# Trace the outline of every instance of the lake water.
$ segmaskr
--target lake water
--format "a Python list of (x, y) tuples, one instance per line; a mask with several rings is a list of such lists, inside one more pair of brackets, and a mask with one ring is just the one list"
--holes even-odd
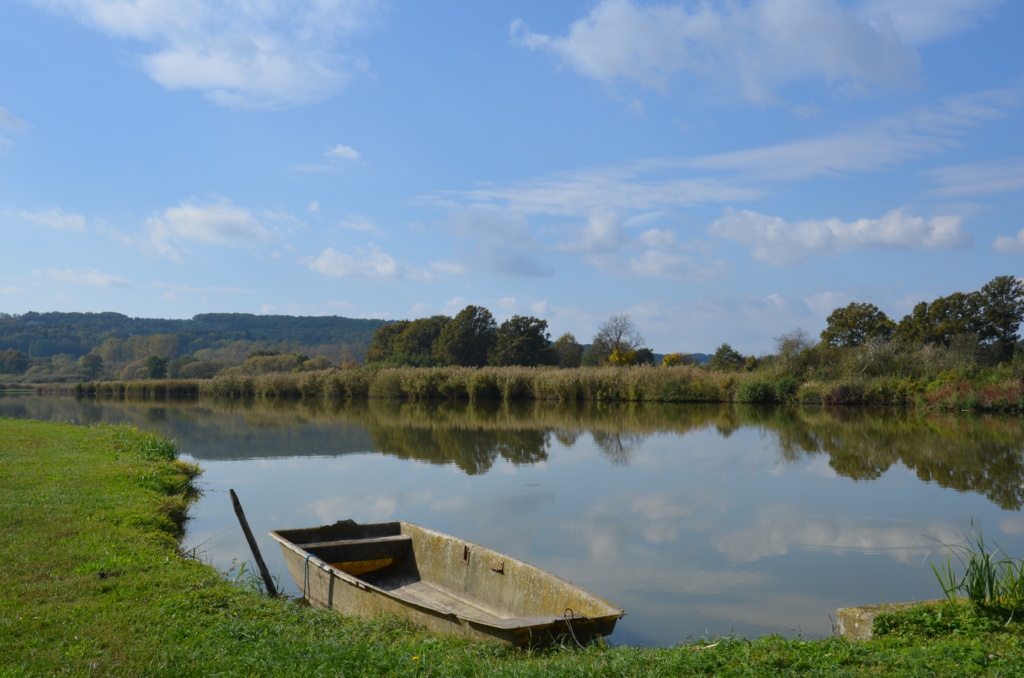
[[(828, 410), (705, 405), (409, 404), (387, 401), (319, 402), (211, 400), (158, 402), (0, 396), (0, 416), (81, 422), (126, 422), (175, 437), (183, 454), (206, 469), (199, 482), (204, 491), (188, 525), (185, 546), (223, 571), (251, 558), (230, 504), (229, 487), (237, 491), (270, 569), (288, 594), (299, 595), (267, 530), (318, 525), (349, 518), (359, 521), (407, 520), (505, 552), (583, 586), (628, 611), (610, 640), (614, 643), (668, 645), (700, 636), (781, 634), (820, 637), (830, 634), (837, 607), (938, 598), (943, 594), (926, 560), (938, 542), (957, 542), (975, 518), (993, 542), (1003, 542), (1024, 532), (1024, 422), (1021, 418), (915, 414), (898, 410)], [(1022, 546), (1011, 540), (1008, 550), (1017, 557)]]

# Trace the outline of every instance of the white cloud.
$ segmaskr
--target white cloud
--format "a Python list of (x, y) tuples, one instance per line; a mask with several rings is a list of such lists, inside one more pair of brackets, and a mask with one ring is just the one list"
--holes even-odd
[(473, 243), (472, 250), (463, 253), (447, 266), (462, 266), (467, 270), (506, 275), (531, 277), (551, 275), (553, 271), (550, 267), (534, 257), (532, 253), (539, 248), (525, 216), (510, 210), (506, 211), (491, 209), (475, 209), (455, 212), (450, 218), (450, 230), (459, 239)]
[(562, 251), (591, 254), (615, 253), (621, 249), (630, 241), (624, 230), (622, 215), (612, 210), (594, 209), (588, 216), (586, 224), (573, 232), (568, 240), (559, 246)]
[(471, 271), (470, 267), (463, 263), (452, 261), (442, 261), (432, 261), (429, 265), (431, 269), (440, 273), (455, 275), (463, 275), (467, 274)]
[(428, 271), (414, 267), (401, 265), (390, 255), (382, 251), (373, 244), (369, 244), (366, 249), (357, 248), (355, 255), (344, 254), (331, 247), (325, 248), (318, 257), (305, 259), (302, 263), (312, 270), (327, 275), (339, 277), (351, 277), (369, 279), (402, 279), (428, 281), (436, 280), (436, 276)]
[(923, 46), (974, 28), (978, 21), (989, 16), (995, 8), (1002, 4), (1003, 0), (931, 0), (924, 2), (917, 0), (867, 0), (857, 13), (871, 23), (890, 23), (905, 44)]
[(1006, 117), (1008, 110), (1019, 105), (1021, 93), (1018, 87), (976, 93), (944, 99), (934, 106), (913, 108), (899, 115), (877, 119), (859, 128), (827, 136), (806, 139), (775, 145), (679, 160), (657, 161), (666, 166), (691, 169), (740, 172), (771, 180), (791, 180), (850, 172), (878, 171), (905, 160), (947, 150), (959, 144), (957, 137), (984, 122)]
[(714, 235), (745, 244), (753, 248), (753, 257), (776, 265), (800, 261), (810, 254), (840, 252), (861, 248), (932, 249), (968, 247), (973, 242), (970, 234), (962, 230), (962, 216), (940, 216), (929, 219), (904, 214), (903, 209), (896, 209), (877, 219), (861, 219), (851, 222), (844, 222), (838, 219), (812, 220), (790, 223), (778, 217), (727, 208), (722, 218), (712, 223), (708, 230)]
[(319, 210), (319, 202), (314, 200), (310, 202), (307, 208), (309, 212), (318, 212)]
[(55, 230), (66, 231), (84, 232), (88, 230), (86, 224), (85, 219), (82, 215), (66, 213), (59, 208), (52, 208), (34, 213), (24, 211), (20, 213), (21, 217), (36, 224), (48, 227)]
[(833, 310), (843, 307), (854, 301), (853, 295), (843, 292), (823, 292), (803, 298), (803, 301), (810, 310), (817, 315), (823, 318), (830, 314)]
[(153, 51), (140, 58), (143, 70), (156, 82), (168, 89), (199, 89), (217, 104), (233, 107), (278, 109), (328, 98), (344, 86), (365, 65), (360, 57), (343, 53), (339, 48), (341, 41), (367, 28), (380, 3), (375, 0), (284, 0), (277, 2), (250, 2), (246, 0), (226, 0), (215, 3), (190, 0), (35, 0), (34, 4), (55, 13), (69, 15), (82, 24), (117, 37), (141, 41), (153, 46)]
[(499, 298), (497, 305), (502, 312), (501, 316), (506, 319), (514, 315), (522, 315), (526, 314), (541, 318), (544, 318), (550, 309), (548, 302), (544, 300), (521, 300), (515, 297), (509, 296)]
[(514, 43), (550, 53), (583, 75), (610, 84), (628, 80), (649, 88), (666, 91), (675, 75), (689, 73), (732, 89), (754, 103), (774, 100), (773, 89), (792, 80), (815, 79), (857, 87), (902, 85), (912, 82), (918, 66), (917, 55), (904, 47), (889, 22), (863, 20), (833, 0), (757, 0), (750, 2), (669, 3), (641, 5), (631, 0), (602, 0), (585, 17), (573, 23), (564, 38), (531, 33), (519, 19), (510, 28)]
[(934, 169), (926, 174), (941, 186), (933, 191), (938, 195), (952, 197), (983, 195), (1024, 189), (1024, 158), (1012, 158), (979, 162)]
[[(28, 124), (11, 114), (5, 107), (0, 106), (0, 130), (4, 130), (14, 132), (22, 132), (28, 129)], [(0, 154), (13, 147), (14, 142), (0, 135)]]
[(229, 294), (252, 294), (254, 290), (239, 288), (214, 286), (204, 287), (197, 287), (157, 281), (149, 285), (155, 288), (166, 290), (166, 294), (174, 296), (181, 294), (190, 295)]
[(628, 269), (633, 275), (655, 277), (690, 277), (694, 275), (699, 277), (703, 274), (695, 265), (693, 259), (685, 255), (655, 250), (647, 250), (627, 260)]
[(994, 241), (992, 248), (997, 251), (1010, 254), (1024, 254), (1024, 229), (1020, 229), (1015, 237), (1000, 236)]
[(755, 199), (764, 195), (764, 190), (730, 185), (716, 180), (679, 178), (656, 180), (645, 179), (645, 175), (666, 170), (661, 162), (650, 161), (590, 170), (582, 170), (522, 181), (506, 186), (497, 186), (443, 194), (454, 198), (456, 202), (447, 201), (439, 195), (425, 198), (430, 203), (442, 206), (464, 208), (466, 203), (474, 207), (501, 206), (514, 213), (527, 215), (538, 214), (569, 216), (585, 215), (595, 210), (609, 210), (627, 212), (663, 209), (667, 207), (686, 207), (714, 202), (733, 202)]
[(660, 229), (650, 229), (642, 233), (637, 239), (644, 245), (652, 248), (670, 251), (675, 251), (677, 247), (675, 236), (673, 232)]
[(920, 525), (895, 521), (876, 524), (857, 517), (812, 517), (801, 507), (787, 506), (776, 506), (760, 509), (749, 527), (711, 538), (712, 546), (733, 561), (752, 561), (771, 556), (783, 555), (794, 549), (844, 554), (849, 552), (887, 555), (899, 562), (917, 565), (930, 553), (934, 544), (921, 538), (922, 532), (934, 536), (936, 543), (961, 543), (962, 539), (952, 526), (937, 521), (927, 525), (923, 531)]
[(0, 128), (8, 131), (19, 132), (24, 131), (28, 129), (28, 124), (14, 116), (4, 107), (0, 105)]
[[(643, 218), (638, 212), (662, 212), (668, 209), (718, 203), (732, 203), (755, 200), (766, 196), (766, 189), (751, 185), (751, 180), (762, 182), (790, 181), (855, 172), (872, 172), (887, 169), (900, 162), (948, 150), (959, 145), (959, 136), (985, 122), (1005, 118), (1021, 101), (1021, 88), (1012, 87), (947, 98), (932, 106), (916, 107), (898, 115), (877, 118), (854, 129), (773, 145), (702, 156), (648, 159), (604, 167), (582, 169), (529, 179), (505, 185), (488, 186), (466, 191), (449, 191), (421, 197), (422, 202), (454, 210), (477, 210), (499, 208), (518, 215), (586, 216), (598, 211), (623, 213), (626, 219)], [(729, 181), (693, 175), (698, 172), (736, 173), (740, 177)]]
[(448, 301), (443, 306), (443, 314), (454, 316), (460, 311), (463, 310), (468, 303), (466, 299), (462, 297), (455, 297)]
[(339, 222), (338, 226), (345, 229), (364, 232), (375, 232), (377, 229), (373, 222), (370, 218), (364, 216), (349, 214), (346, 218)]
[(49, 269), (44, 273), (36, 270), (36, 275), (42, 275), (54, 281), (70, 283), (76, 285), (83, 285), (93, 287), (116, 288), (133, 288), (134, 284), (125, 279), (115, 275), (101, 272), (95, 269), (90, 268), (80, 271)]
[(0, 294), (9, 295), (19, 295), (24, 293), (23, 289), (13, 286), (4, 286), (0, 288)]
[(477, 239), (491, 243), (511, 245), (529, 245), (534, 241), (527, 219), (513, 210), (503, 211), (492, 209), (474, 209), (461, 211), (452, 214), (450, 219), (452, 232), (459, 237)]
[(351, 313), (358, 311), (358, 307), (355, 305), (348, 302), (336, 301), (330, 301), (326, 304), (333, 309), (339, 310), (344, 312)]
[(331, 148), (325, 153), (325, 156), (332, 160), (337, 159), (356, 160), (360, 159), (361, 155), (358, 151), (351, 147), (341, 144), (339, 144)]
[(223, 199), (218, 202), (206, 205), (189, 203), (166, 209), (146, 221), (147, 234), (151, 244), (158, 252), (179, 261), (182, 255), (176, 246), (179, 241), (188, 240), (220, 245), (233, 246), (263, 242), (270, 239), (271, 235), (248, 210), (236, 206), (229, 200)]

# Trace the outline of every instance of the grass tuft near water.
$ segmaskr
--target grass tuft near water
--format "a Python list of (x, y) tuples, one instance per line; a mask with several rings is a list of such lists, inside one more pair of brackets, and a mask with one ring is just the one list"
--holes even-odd
[(177, 552), (199, 468), (176, 460), (172, 442), (122, 426), (79, 427), (69, 424), (0, 419), (0, 533), (5, 541), (0, 552), (0, 676), (466, 676), (909, 676), (1024, 675), (1024, 636), (1017, 622), (981, 616), (964, 604), (945, 622), (932, 611), (911, 611), (889, 618), (879, 639), (856, 645), (837, 638), (690, 639), (673, 648), (652, 648), (564, 645), (537, 651), (518, 651), (436, 637), (395, 619), (360, 620), (264, 596), (239, 572), (240, 585), (208, 566)]
[[(984, 536), (980, 523), (972, 519), (970, 532), (962, 535), (962, 544), (942, 544), (936, 549), (944, 549), (946, 553), (945, 560), (931, 566), (947, 598), (954, 602), (961, 594), (970, 604), (998, 610), (1024, 611), (1024, 560), (1010, 556), (1006, 549), (1006, 544), (991, 543)], [(964, 573), (958, 577), (954, 561), (959, 564)]]

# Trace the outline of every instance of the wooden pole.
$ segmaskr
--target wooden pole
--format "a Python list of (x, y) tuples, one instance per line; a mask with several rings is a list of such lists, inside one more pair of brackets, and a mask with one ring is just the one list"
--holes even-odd
[(272, 598), (278, 595), (276, 589), (261, 555), (257, 544), (250, 529), (239, 500), (234, 490), (230, 488), (230, 494), (234, 509), (261, 574), (268, 593)]

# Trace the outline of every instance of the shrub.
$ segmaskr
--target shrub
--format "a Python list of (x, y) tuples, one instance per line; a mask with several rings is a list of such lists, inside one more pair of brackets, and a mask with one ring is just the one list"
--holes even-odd
[(796, 394), (796, 400), (801, 403), (808, 404), (819, 404), (823, 402), (823, 398), (824, 386), (819, 382), (806, 382), (801, 384)]
[(368, 397), (369, 393), (370, 387), (376, 375), (376, 371), (368, 368), (356, 368), (343, 371), (337, 375), (337, 382), (339, 390), (348, 398), (361, 397)]
[(321, 370), (301, 373), (298, 384), (298, 390), (302, 397), (309, 398), (321, 398), (327, 396), (327, 385), (329, 372)]
[(773, 385), (769, 381), (759, 379), (742, 382), (737, 386), (735, 401), (743, 403), (767, 403), (776, 402), (778, 399)]
[(791, 399), (797, 394), (800, 384), (796, 378), (789, 376), (784, 376), (777, 379), (774, 387), (776, 398), (780, 401), (786, 401)]
[(864, 388), (862, 384), (858, 383), (842, 383), (832, 387), (822, 394), (822, 403), (829, 406), (860, 404), (864, 403)]
[(403, 370), (398, 368), (386, 368), (378, 371), (369, 386), (367, 395), (371, 398), (404, 398), (406, 395), (402, 388), (402, 376)]

